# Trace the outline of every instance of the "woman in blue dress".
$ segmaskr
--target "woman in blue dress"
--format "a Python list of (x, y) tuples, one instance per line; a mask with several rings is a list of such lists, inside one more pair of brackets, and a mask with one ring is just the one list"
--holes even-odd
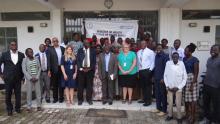
[(61, 85), (64, 89), (65, 88), (66, 101), (67, 106), (70, 106), (70, 104), (74, 105), (73, 99), (74, 93), (74, 89), (77, 87), (76, 82), (77, 68), (76, 61), (76, 57), (73, 51), (73, 48), (71, 46), (67, 46), (65, 50), (65, 52), (61, 59), (61, 65), (62, 75), (63, 73), (62, 78)]

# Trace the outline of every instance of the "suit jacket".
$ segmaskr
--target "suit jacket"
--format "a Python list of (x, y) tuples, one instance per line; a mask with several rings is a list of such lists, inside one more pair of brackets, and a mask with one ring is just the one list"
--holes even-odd
[[(16, 65), (15, 65), (11, 59), (11, 55), (10, 51), (9, 51), (2, 53), (2, 56), (0, 58), (0, 74), (3, 74), (4, 81), (6, 82), (10, 80), (11, 79), (16, 76), (17, 80), (21, 80), (20, 81), (23, 79), (24, 75), (22, 71), (22, 64), (23, 58), (25, 58), (24, 54), (20, 52), (18, 52), (18, 61)], [(1, 65), (4, 64), (4, 69), (2, 73)]]
[(100, 79), (103, 80), (103, 78), (107, 78), (106, 77), (110, 78), (110, 75), (114, 74), (113, 75), (114, 79), (116, 79), (118, 70), (117, 57), (116, 55), (110, 52), (110, 56), (108, 68), (108, 75), (106, 75), (106, 65), (105, 58), (105, 54), (104, 52), (99, 55), (98, 70)]
[(31, 61), (27, 58), (28, 57), (24, 58), (22, 64), (22, 68), (25, 78), (30, 81), (32, 78), (32, 76), (35, 76), (36, 79), (39, 79), (41, 71), (41, 68), (40, 63), (38, 58), (33, 58), (36, 60), (37, 64), (37, 75), (31, 75), (31, 68), (29, 68), (30, 64), (29, 66), (28, 61)]
[[(80, 69), (81, 67), (82, 69), (82, 64), (85, 57), (85, 53), (83, 49), (84, 48), (80, 48), (78, 51), (77, 56), (77, 67), (79, 71)], [(96, 53), (94, 49), (92, 48), (90, 48), (90, 66), (92, 70), (95, 70), (96, 60)]]
[[(50, 60), (49, 55), (49, 53), (48, 52), (44, 52), (46, 53), (47, 63), (47, 70), (50, 70), (50, 63), (49, 58)], [(34, 56), (39, 59), (40, 64), (41, 66), (41, 62), (40, 53), (38, 53)]]
[[(58, 57), (56, 51), (54, 47), (49, 47), (48, 50), (48, 57), (49, 59), (48, 60), (50, 64), (49, 68), (47, 69), (49, 70), (53, 73), (57, 73), (58, 72), (58, 68), (59, 64), (58, 61)], [(64, 47), (60, 46), (62, 54), (63, 55), (64, 55), (65, 49)]]

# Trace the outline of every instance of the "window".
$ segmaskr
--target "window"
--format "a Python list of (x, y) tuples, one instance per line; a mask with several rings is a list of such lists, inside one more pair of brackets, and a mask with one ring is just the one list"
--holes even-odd
[(2, 22), (3, 21), (19, 21), (34, 20), (50, 20), (50, 12), (9, 12), (5, 13), (1, 13)]
[(201, 19), (220, 19), (220, 10), (183, 10), (182, 13), (182, 19), (185, 20)]
[(220, 25), (217, 25), (216, 28), (216, 42), (215, 40), (216, 44), (220, 44)]
[(4, 52), (4, 51), (8, 50), (9, 43), (12, 41), (17, 41), (17, 28), (15, 27), (0, 27), (0, 53)]

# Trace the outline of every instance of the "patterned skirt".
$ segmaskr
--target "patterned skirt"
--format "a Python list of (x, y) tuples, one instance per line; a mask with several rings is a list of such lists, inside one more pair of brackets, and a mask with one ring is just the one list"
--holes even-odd
[(188, 73), (190, 74), (187, 74), (187, 78), (186, 85), (184, 89), (183, 96), (185, 102), (196, 102), (198, 98), (198, 86), (197, 82), (193, 85), (193, 89), (194, 90), (190, 91), (190, 87), (193, 82), (194, 75), (192, 73)]

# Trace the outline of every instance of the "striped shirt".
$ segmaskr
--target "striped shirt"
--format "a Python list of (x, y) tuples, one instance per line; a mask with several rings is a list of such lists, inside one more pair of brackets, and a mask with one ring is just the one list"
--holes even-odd
[(37, 66), (37, 62), (34, 58), (34, 60), (29, 61), (29, 66), (31, 73), (31, 75), (37, 75), (37, 69), (38, 71)]

